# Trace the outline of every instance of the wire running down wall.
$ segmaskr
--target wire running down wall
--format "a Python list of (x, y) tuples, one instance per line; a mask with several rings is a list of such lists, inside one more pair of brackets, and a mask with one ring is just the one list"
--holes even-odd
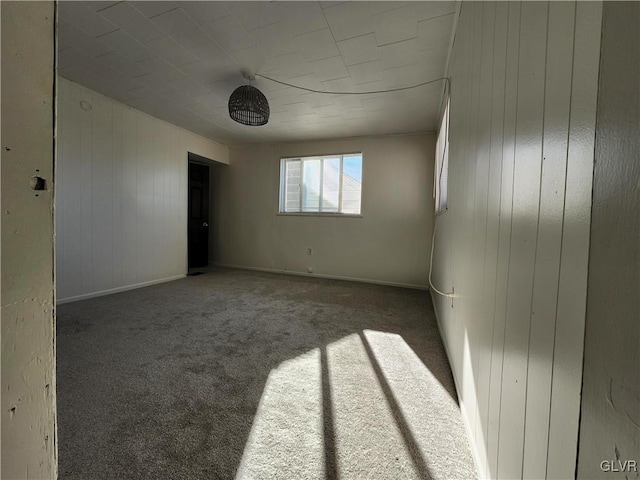
[(462, 5), (450, 66), (451, 90), (449, 197), (448, 211), (439, 217), (434, 260), (434, 285), (449, 292), (454, 286), (456, 298), (434, 298), (439, 321), (458, 387), (458, 393), (481, 476), (491, 478), (573, 478), (575, 474), (582, 368), (596, 104), (602, 5), (596, 2), (469, 2)]

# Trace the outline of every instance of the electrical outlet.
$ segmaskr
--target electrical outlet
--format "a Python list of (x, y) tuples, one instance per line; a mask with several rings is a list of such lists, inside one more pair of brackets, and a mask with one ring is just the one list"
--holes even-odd
[(313, 273), (313, 269), (312, 267), (308, 267), (307, 271), (309, 272), (307, 273)]
[(307, 255), (311, 256), (313, 253), (313, 249), (310, 247), (308, 247), (307, 250)]

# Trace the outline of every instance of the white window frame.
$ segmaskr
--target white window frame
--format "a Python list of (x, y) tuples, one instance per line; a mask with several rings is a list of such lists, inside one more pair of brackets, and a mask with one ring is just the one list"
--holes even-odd
[[(363, 152), (352, 152), (346, 153), (285, 157), (280, 159), (279, 195), (278, 202), (278, 215), (303, 216), (328, 216), (351, 217), (362, 217), (362, 200), (364, 180), (364, 156)], [(356, 155), (361, 156), (362, 166), (362, 179), (360, 191), (360, 213), (344, 213), (340, 211), (322, 211), (322, 197), (323, 181), (322, 183), (324, 164), (323, 159), (332, 158), (340, 158), (339, 181), (338, 208), (342, 208), (343, 182), (343, 167), (344, 157), (354, 156)], [(303, 202), (302, 189), (299, 200), (299, 210), (294, 212), (288, 212), (284, 210), (284, 206), (286, 194), (285, 190), (286, 184), (286, 163), (290, 161), (300, 161), (300, 187), (302, 187), (303, 179), (303, 162), (308, 160), (320, 160), (320, 177), (319, 208), (319, 212), (310, 212), (302, 211), (302, 200)]]
[[(445, 107), (442, 115), (440, 127), (437, 138), (435, 156), (434, 183), (433, 196), (435, 200), (435, 214), (440, 215), (448, 210), (448, 205), (449, 191), (448, 187), (449, 161), (449, 135), (450, 113), (450, 95), (447, 95), (444, 102)], [(444, 177), (446, 193), (446, 197), (444, 202), (441, 197), (441, 193), (443, 184), (443, 172), (447, 172)]]

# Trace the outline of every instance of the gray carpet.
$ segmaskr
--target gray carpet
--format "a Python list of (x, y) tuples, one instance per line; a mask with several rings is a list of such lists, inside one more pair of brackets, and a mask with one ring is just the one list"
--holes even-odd
[(476, 477), (450, 372), (427, 292), (349, 282), (224, 269), (155, 286), (57, 307), (57, 391), (59, 442), (59, 479), (305, 479), (309, 478), (374, 479), (467, 479)]

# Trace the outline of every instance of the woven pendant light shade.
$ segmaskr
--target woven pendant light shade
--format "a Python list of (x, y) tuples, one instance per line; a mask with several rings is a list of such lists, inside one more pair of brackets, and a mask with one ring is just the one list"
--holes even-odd
[(244, 85), (237, 88), (230, 96), (228, 105), (230, 117), (237, 122), (246, 125), (257, 126), (267, 124), (269, 118), (270, 110), (268, 102), (265, 96), (256, 88), (250, 85)]

